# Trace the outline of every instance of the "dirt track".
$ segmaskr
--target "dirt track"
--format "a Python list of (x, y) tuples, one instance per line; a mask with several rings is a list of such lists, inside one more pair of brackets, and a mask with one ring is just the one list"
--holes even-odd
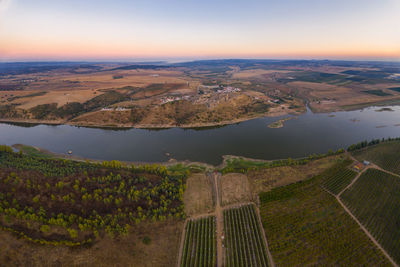
[[(334, 195), (328, 191), (325, 192), (327, 192), (335, 197), (338, 202), (342, 207), (350, 216), (360, 227), (370, 239), (382, 252), (386, 257), (392, 264), (392, 265), (397, 267), (399, 266), (386, 251), (377, 241), (373, 236), (361, 223), (352, 213), (345, 205), (340, 198), (340, 196), (358, 180), (361, 175), (369, 169), (373, 168), (395, 176), (400, 177), (399, 175), (385, 170), (376, 165), (372, 163), (369, 165), (360, 172), (358, 174), (352, 181), (349, 185), (344, 188), (338, 195)], [(357, 162), (357, 160), (351, 156), (350, 156), (353, 160)]]
[[(214, 172), (212, 175), (214, 183), (214, 190), (213, 190), (215, 201), (215, 209), (213, 212), (201, 214), (194, 215), (187, 219), (186, 219), (181, 237), (180, 249), (178, 257), (178, 267), (180, 267), (184, 243), (186, 226), (188, 221), (189, 220), (202, 218), (210, 216), (216, 216), (216, 224), (217, 258), (217, 266), (220, 267), (224, 266), (225, 256), (225, 250), (222, 243), (222, 237), (224, 234), (224, 224), (223, 211), (228, 209), (235, 208), (245, 205), (254, 204), (253, 202), (243, 202), (232, 204), (222, 207), (221, 206), (221, 189), (220, 184), (221, 174)], [(267, 253), (269, 258), (269, 262), (270, 266), (275, 267), (271, 254), (268, 248), (268, 244), (263, 227), (261, 221), (258, 208), (256, 204), (257, 217), (263, 233), (263, 238), (266, 244), (267, 248)]]

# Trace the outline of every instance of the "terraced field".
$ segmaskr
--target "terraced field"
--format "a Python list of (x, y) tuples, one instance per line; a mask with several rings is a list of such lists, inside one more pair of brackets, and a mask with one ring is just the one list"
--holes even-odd
[(247, 205), (239, 208), (230, 209), (224, 211), (224, 226), (226, 237), (224, 242), (226, 249), (225, 265), (228, 267), (233, 266), (268, 266), (268, 260), (266, 246), (264, 241), (262, 232), (259, 225), (254, 205)]
[(381, 143), (374, 146), (368, 147), (364, 149), (352, 152), (352, 154), (357, 160), (361, 161), (366, 160), (374, 163), (380, 167), (384, 169), (395, 173), (400, 174), (400, 141), (393, 141), (389, 142)]
[(188, 266), (186, 267), (209, 266), (216, 266), (216, 222), (214, 216), (210, 216), (210, 217), (198, 219), (199, 220), (189, 220), (186, 227), (184, 244), (180, 267)]
[[(391, 266), (383, 254), (364, 233), (359, 226), (345, 211), (336, 200), (320, 186), (325, 176), (321, 175), (305, 181), (274, 189), (271, 191), (260, 194), (261, 206), (260, 210), (263, 226), (265, 230), (271, 254), (277, 266)], [(363, 208), (369, 206), (363, 204)]]
[(326, 174), (326, 175), (322, 184), (325, 189), (336, 195), (342, 191), (346, 186), (350, 184), (352, 180), (356, 177), (357, 173), (356, 172), (345, 167), (341, 167), (336, 170)]
[(341, 196), (345, 204), (357, 218), (368, 230), (397, 263), (400, 263), (400, 178), (375, 169), (369, 169), (348, 189)]

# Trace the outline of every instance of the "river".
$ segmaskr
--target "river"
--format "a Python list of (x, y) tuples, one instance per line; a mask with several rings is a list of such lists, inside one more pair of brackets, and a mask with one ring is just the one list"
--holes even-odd
[(370, 107), (361, 110), (331, 113), (315, 114), (309, 111), (296, 119), (292, 119), (284, 122), (284, 127), (275, 129), (267, 127), (270, 123), (289, 116), (260, 118), (218, 128), (196, 129), (187, 129), (175, 128), (159, 130), (129, 129), (124, 130), (89, 128), (66, 125), (37, 125), (28, 127), (19, 125), (0, 123), (0, 144), (12, 145), (18, 143), (40, 147), (56, 153), (67, 153), (70, 149), (74, 155), (86, 158), (105, 160), (114, 160), (145, 162), (163, 162), (173, 158), (177, 160), (188, 160), (208, 163), (216, 165), (222, 162), (222, 155), (234, 155), (266, 160), (302, 157), (314, 153), (325, 153), (330, 149), (344, 148), (351, 144), (364, 140), (387, 137), (400, 137), (400, 106), (390, 106), (391, 111), (379, 111), (383, 107)]

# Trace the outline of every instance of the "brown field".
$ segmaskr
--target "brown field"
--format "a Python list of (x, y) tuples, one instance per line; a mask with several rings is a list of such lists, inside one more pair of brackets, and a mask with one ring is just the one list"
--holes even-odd
[(309, 162), (309, 163), (305, 165), (293, 166), (287, 166), (263, 169), (253, 171), (249, 171), (247, 174), (253, 196), (256, 197), (259, 193), (268, 191), (276, 187), (284, 186), (289, 184), (310, 178), (333, 166), (337, 161), (339, 159), (343, 157), (343, 154), (338, 156), (333, 156)]
[(256, 77), (261, 76), (265, 74), (285, 73), (287, 73), (292, 72), (289, 70), (269, 70), (257, 69), (253, 69), (251, 70), (246, 70), (235, 72), (232, 74), (232, 78), (237, 79), (244, 79)]
[(365, 85), (361, 86), (357, 85), (345, 86), (335, 85), (324, 83), (305, 82), (301, 81), (289, 82), (288, 85), (301, 91), (301, 94), (310, 100), (310, 106), (315, 110), (319, 112), (327, 112), (341, 110), (341, 106), (352, 105), (356, 105), (364, 103), (386, 101), (394, 98), (399, 95), (384, 89), (383, 91), (392, 94), (392, 96), (377, 96), (364, 93), (361, 91), (370, 90), (380, 90), (388, 86), (387, 84), (381, 84)]
[(187, 179), (186, 185), (186, 189), (184, 193), (185, 212), (188, 217), (193, 215), (211, 212), (213, 209), (213, 186), (208, 176), (202, 173), (200, 174), (194, 174)]
[(70, 90), (66, 91), (48, 91), (45, 95), (26, 98), (20, 98), (12, 102), (12, 103), (16, 104), (20, 104), (19, 108), (25, 109), (29, 109), (38, 105), (52, 103), (56, 103), (59, 107), (71, 102), (76, 102), (83, 103), (89, 100), (94, 97), (102, 94), (103, 93), (96, 90)]
[(220, 184), (221, 192), (221, 199), (222, 205), (228, 205), (243, 202), (248, 202), (252, 200), (252, 194), (251, 194), (249, 181), (247, 176), (243, 174), (235, 173), (232, 173), (221, 176)]
[[(183, 226), (183, 221), (167, 221), (169, 222), (148, 223), (150, 222), (143, 223), (133, 228), (127, 236), (123, 236), (112, 238), (106, 236), (97, 242), (91, 248), (73, 248), (48, 246), (29, 243), (29, 242), (15, 237), (8, 232), (0, 231), (0, 265), (5, 266), (112, 266), (176, 266), (179, 247), (180, 236)], [(149, 244), (144, 244), (143, 239), (148, 236), (151, 240)]]
[[(95, 64), (94, 69), (85, 66), (67, 67), (43, 72), (5, 76), (0, 79), (0, 90), (9, 90), (0, 92), (0, 106), (6, 106), (6, 111), (0, 109), (2, 119), (9, 121), (54, 122), (70, 123), (79, 125), (153, 127), (187, 127), (194, 126), (198, 127), (232, 123), (262, 116), (276, 116), (306, 112), (304, 102), (308, 102), (314, 112), (330, 112), (346, 109), (350, 107), (367, 106), (388, 101), (400, 102), (400, 93), (385, 89), (398, 86), (391, 80), (385, 79), (362, 82), (353, 82), (349, 80), (339, 80), (337, 85), (320, 82), (295, 81), (296, 73), (317, 72), (346, 75), (342, 71), (352, 70), (357, 71), (378, 71), (382, 69), (353, 66), (349, 67), (337, 66), (333, 64), (302, 64), (284, 65), (270, 69), (264, 69), (256, 64), (250, 67), (242, 67), (227, 63), (227, 71), (221, 71), (211, 66), (206, 68), (182, 67), (147, 69), (113, 69), (127, 64), (110, 63), (108, 64)], [(139, 108), (142, 115), (132, 121), (123, 114), (111, 114), (99, 112), (102, 103), (91, 109), (74, 113), (60, 112), (66, 116), (45, 115), (41, 116), (32, 115), (30, 109), (39, 105), (56, 103), (58, 108), (68, 103), (78, 102), (83, 104), (94, 97), (111, 90), (122, 93), (121, 102), (115, 101), (104, 106)], [(242, 92), (221, 93), (211, 90), (200, 93), (199, 85), (212, 85), (240, 87)], [(166, 97), (184, 97), (190, 104), (182, 104), (163, 105)], [(361, 92), (367, 90), (382, 90), (392, 96), (377, 96)], [(48, 93), (40, 96), (18, 98), (8, 101), (10, 97), (27, 95), (44, 91)], [(283, 100), (278, 104), (272, 104), (267, 101), (278, 99)], [(260, 106), (253, 109), (259, 103), (264, 104), (264, 108)], [(187, 111), (182, 112), (183, 105)]]

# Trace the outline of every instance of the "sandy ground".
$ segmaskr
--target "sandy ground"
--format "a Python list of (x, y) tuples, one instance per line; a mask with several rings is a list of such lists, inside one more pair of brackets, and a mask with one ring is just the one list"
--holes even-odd
[(252, 197), (250, 190), (250, 185), (247, 176), (242, 174), (236, 173), (232, 173), (221, 176), (220, 186), (221, 188), (221, 200), (223, 206), (241, 202), (247, 202), (251, 201)]
[(185, 211), (186, 215), (190, 216), (201, 213), (207, 213), (213, 211), (213, 201), (212, 184), (208, 176), (202, 173), (200, 174), (194, 174), (187, 179), (186, 186), (187, 186), (185, 191), (184, 196)]

